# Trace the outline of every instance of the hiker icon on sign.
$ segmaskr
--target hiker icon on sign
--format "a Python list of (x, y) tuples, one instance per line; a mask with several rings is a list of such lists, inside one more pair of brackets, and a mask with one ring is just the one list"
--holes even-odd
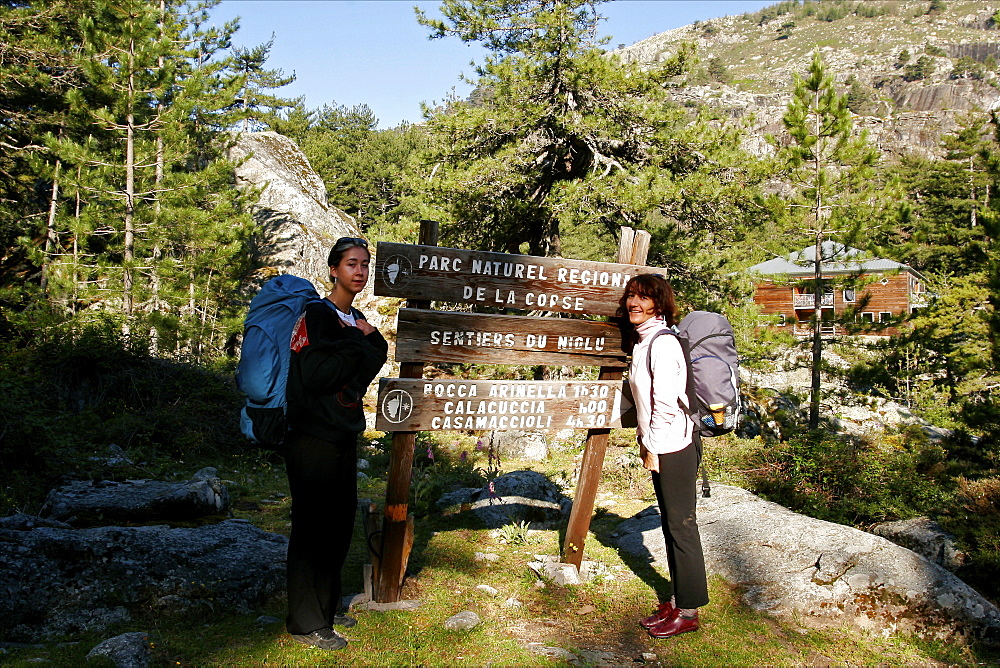
[(412, 271), (412, 266), (410, 262), (406, 257), (399, 255), (394, 255), (388, 258), (383, 268), (382, 279), (387, 286), (398, 287), (404, 285), (408, 281)]
[(382, 405), (382, 414), (385, 419), (393, 423), (399, 423), (404, 421), (411, 415), (413, 407), (413, 400), (409, 393), (404, 390), (396, 389), (387, 393)]

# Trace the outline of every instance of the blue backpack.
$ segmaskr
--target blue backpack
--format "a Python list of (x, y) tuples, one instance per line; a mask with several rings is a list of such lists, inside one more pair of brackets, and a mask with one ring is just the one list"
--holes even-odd
[(290, 342), (294, 326), (308, 305), (323, 300), (308, 280), (290, 275), (280, 275), (268, 280), (252, 300), (244, 324), (244, 335), (236, 377), (237, 385), (247, 398), (241, 413), (241, 432), (253, 443), (266, 449), (281, 450), (287, 430), (285, 415), (286, 403), (286, 387), (290, 358)]

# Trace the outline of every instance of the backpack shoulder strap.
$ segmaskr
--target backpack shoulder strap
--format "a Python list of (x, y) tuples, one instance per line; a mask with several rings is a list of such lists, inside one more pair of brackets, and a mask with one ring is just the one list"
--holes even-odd
[(660, 335), (665, 334), (673, 336), (677, 341), (681, 348), (687, 373), (686, 394), (688, 401), (688, 411), (693, 413), (695, 409), (695, 397), (693, 380), (691, 377), (691, 370), (689, 350), (683, 338), (679, 336), (672, 330), (668, 328), (663, 328), (654, 333), (650, 341), (647, 351), (647, 370), (650, 378), (651, 402), (654, 383), (653, 382), (653, 370), (652, 361), (653, 345), (655, 341)]
[[(650, 406), (652, 407), (654, 399), (653, 395), (654, 389), (652, 360), (653, 344), (661, 334), (668, 334), (674, 336), (681, 348), (687, 372), (687, 387), (688, 413), (693, 416), (697, 416), (697, 402), (690, 358), (690, 350), (684, 338), (678, 335), (672, 330), (668, 328), (663, 328), (654, 333), (647, 350), (647, 368), (650, 379)], [(700, 431), (697, 425), (692, 425), (692, 441), (697, 451), (702, 481), (702, 496), (706, 498), (711, 496), (709, 481), (703, 459), (703, 446)]]

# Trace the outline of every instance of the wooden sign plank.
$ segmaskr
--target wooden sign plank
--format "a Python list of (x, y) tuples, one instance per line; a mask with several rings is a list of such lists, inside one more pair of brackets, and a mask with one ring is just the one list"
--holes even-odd
[(614, 315), (626, 283), (630, 277), (642, 273), (656, 273), (664, 271), (653, 267), (475, 251), (426, 246), (379, 242), (376, 251), (374, 295), (473, 304), (492, 307), (599, 315)]
[(386, 431), (479, 430), (594, 428), (609, 428), (622, 426), (624, 415), (633, 407), (620, 381), (517, 381), (381, 378), (375, 429)]
[(396, 338), (395, 359), (400, 362), (486, 363), (574, 366), (599, 366), (623, 368), (627, 365), (626, 356), (621, 347), (621, 333), (617, 326), (609, 323), (567, 318), (518, 316), (439, 311), (418, 309), (401, 309), (398, 314)]

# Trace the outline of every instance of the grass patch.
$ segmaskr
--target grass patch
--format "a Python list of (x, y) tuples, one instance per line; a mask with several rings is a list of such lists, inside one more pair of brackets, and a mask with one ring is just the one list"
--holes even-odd
[[(649, 637), (636, 624), (670, 588), (665, 571), (618, 551), (612, 535), (621, 521), (655, 502), (646, 474), (625, 465), (634, 448), (623, 433), (613, 433), (584, 558), (598, 562), (604, 577), (577, 587), (560, 587), (540, 581), (527, 566), (538, 555), (559, 554), (562, 529), (528, 529), (522, 543), (506, 543), (502, 532), (478, 527), (461, 515), (444, 517), (433, 513), (419, 519), (403, 598), (421, 600), (421, 607), (411, 611), (354, 611), (358, 625), (344, 633), (352, 641), (344, 650), (329, 654), (297, 644), (284, 632), (284, 600), (280, 595), (248, 614), (220, 608), (210, 615), (167, 616), (139, 611), (132, 621), (100, 636), (73, 638), (67, 643), (7, 650), (2, 659), (5, 665), (29, 665), (41, 660), (58, 665), (87, 665), (86, 653), (103, 638), (127, 631), (145, 631), (151, 635), (155, 665), (211, 666), (319, 666), (346, 665), (481, 666), (485, 665), (568, 666), (570, 655), (582, 665), (806, 665), (971, 663), (996, 661), (998, 656), (979, 648), (923, 641), (905, 636), (878, 637), (850, 628), (815, 630), (764, 615), (744, 605), (739, 591), (716, 577), (710, 581), (711, 603), (702, 610), (702, 630), (663, 642)], [(234, 504), (233, 514), (272, 532), (287, 533), (290, 500), (281, 460), (250, 452), (213, 461), (187, 462), (195, 466), (215, 465), (229, 485)], [(533, 468), (555, 479), (571, 479), (580, 449), (568, 446), (544, 462), (502, 461), (503, 471)], [(359, 520), (345, 574), (346, 592), (362, 591), (361, 567), (369, 560)], [(483, 623), (468, 631), (448, 631), (443, 626), (444, 620), (467, 609), (478, 613)], [(381, 503), (386, 469), (373, 466), (361, 493)], [(379, 462), (379, 448), (367, 444), (361, 454)], [(498, 561), (476, 560), (476, 552), (497, 554)], [(495, 595), (476, 588), (486, 584), (498, 591)]]

